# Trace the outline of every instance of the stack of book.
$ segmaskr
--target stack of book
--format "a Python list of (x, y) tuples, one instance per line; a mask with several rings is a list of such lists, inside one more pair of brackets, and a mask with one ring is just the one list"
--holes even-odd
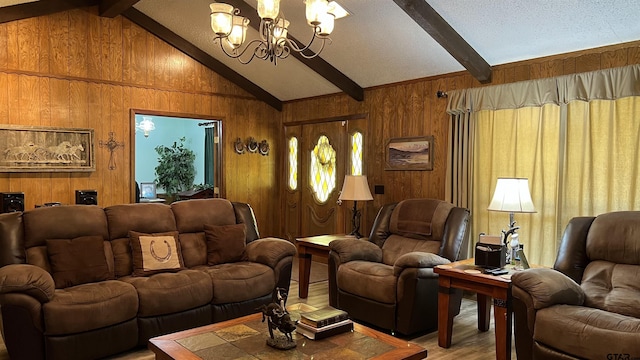
[(302, 313), (296, 328), (297, 332), (310, 339), (317, 340), (353, 330), (353, 321), (349, 319), (348, 314), (344, 311), (329, 306), (310, 312)]

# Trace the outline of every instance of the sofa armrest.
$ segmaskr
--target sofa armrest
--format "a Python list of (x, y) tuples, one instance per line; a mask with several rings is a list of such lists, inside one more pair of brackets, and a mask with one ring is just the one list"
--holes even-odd
[(436, 254), (423, 252), (411, 252), (402, 255), (398, 258), (394, 264), (394, 275), (399, 276), (405, 269), (410, 268), (432, 268), (438, 265), (450, 264), (449, 260)]
[(245, 249), (248, 261), (261, 263), (271, 267), (271, 268), (275, 268), (279, 261), (288, 256), (294, 256), (296, 253), (296, 247), (290, 242), (286, 240), (277, 238), (270, 238), (272, 237), (255, 240), (249, 243)]
[(23, 293), (32, 297), (43, 303), (49, 302), (54, 297), (55, 286), (53, 278), (48, 272), (41, 268), (33, 265), (25, 264), (11, 264), (0, 268), (0, 294), (15, 293)]
[(537, 310), (558, 304), (579, 305), (583, 305), (585, 299), (585, 295), (582, 289), (577, 283), (567, 276), (556, 270), (545, 268), (540, 268), (536, 269), (530, 269), (514, 273), (511, 278), (513, 285), (521, 289), (531, 297), (532, 304), (535, 310)]
[(382, 262), (382, 249), (375, 244), (366, 240), (358, 239), (341, 239), (332, 241), (329, 245), (330, 251), (337, 254), (340, 260), (340, 263), (344, 263), (358, 260), (376, 262)]

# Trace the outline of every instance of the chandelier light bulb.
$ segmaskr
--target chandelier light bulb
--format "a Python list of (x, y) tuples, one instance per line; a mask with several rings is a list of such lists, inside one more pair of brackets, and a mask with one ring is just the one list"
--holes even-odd
[(277, 23), (276, 23), (273, 31), (273, 35), (275, 43), (276, 44), (281, 41), (285, 41), (283, 40), (286, 39), (288, 32), (288, 26), (291, 23), (283, 18), (280, 18)]
[(233, 6), (227, 4), (221, 3), (210, 3), (211, 15), (211, 27), (214, 33), (218, 36), (226, 36), (230, 34), (232, 30), (233, 12)]
[(319, 27), (318, 34), (318, 35), (322, 37), (326, 37), (330, 35), (334, 28), (335, 17), (333, 14), (329, 13), (325, 13), (321, 18), (321, 23)]
[(152, 120), (151, 121), (151, 117), (147, 117), (145, 116), (141, 122), (136, 126), (136, 128), (142, 131), (145, 137), (148, 137), (150, 131), (155, 130), (155, 126)]
[(266, 20), (273, 20), (277, 18), (279, 11), (280, 0), (257, 0), (257, 10), (259, 15), (261, 19)]
[(250, 20), (244, 17), (240, 16), (233, 16), (233, 24), (232, 29), (227, 39), (230, 45), (235, 49), (239, 48), (244, 42), (246, 37), (246, 33), (248, 24), (249, 24)]
[(326, 15), (328, 10), (328, 0), (305, 0), (306, 8), (306, 17), (307, 21), (310, 26), (317, 26), (321, 24), (324, 15)]

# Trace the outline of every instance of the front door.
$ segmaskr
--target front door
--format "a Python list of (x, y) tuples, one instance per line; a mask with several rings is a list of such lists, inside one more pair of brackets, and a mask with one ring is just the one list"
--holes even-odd
[(324, 234), (334, 234), (342, 232), (344, 221), (338, 205), (338, 199), (345, 173), (345, 121), (335, 121), (334, 122), (304, 125), (302, 129), (302, 137), (300, 173), (302, 187), (301, 212), (301, 236), (308, 236)]
[[(296, 138), (298, 152), (294, 156), (289, 149), (285, 170), (288, 181), (285, 187), (283, 223), (286, 236), (291, 240), (302, 237), (325, 234), (342, 234), (351, 232), (351, 202), (340, 205), (338, 199), (346, 173), (351, 175), (352, 155), (351, 133), (357, 131), (363, 135), (366, 122), (365, 118), (285, 126), (286, 144), (290, 144), (291, 139)], [(293, 179), (289, 167), (292, 155), (297, 161), (297, 178)]]

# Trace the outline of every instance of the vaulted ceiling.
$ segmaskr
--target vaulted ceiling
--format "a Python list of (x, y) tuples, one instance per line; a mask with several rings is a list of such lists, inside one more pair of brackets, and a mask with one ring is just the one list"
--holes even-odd
[[(337, 0), (352, 15), (336, 21), (331, 44), (326, 45), (319, 57), (309, 60), (293, 55), (274, 64), (256, 58), (247, 66), (227, 57), (213, 41), (209, 15), (209, 0), (0, 0), (0, 23), (62, 11), (78, 7), (98, 5), (101, 16), (110, 17), (121, 15), (158, 36), (275, 108), (280, 110), (286, 101), (342, 92), (361, 102), (365, 88), (466, 70), (481, 83), (491, 83), (492, 66), (539, 57), (626, 42), (640, 40), (640, 0), (554, 0)], [(281, 11), (291, 23), (288, 33), (302, 43), (308, 42), (312, 31), (306, 24), (303, 0), (282, 0)], [(254, 0), (226, 0), (251, 19), (251, 25), (259, 24)], [(258, 32), (252, 29), (248, 34), (248, 39), (258, 38)]]

